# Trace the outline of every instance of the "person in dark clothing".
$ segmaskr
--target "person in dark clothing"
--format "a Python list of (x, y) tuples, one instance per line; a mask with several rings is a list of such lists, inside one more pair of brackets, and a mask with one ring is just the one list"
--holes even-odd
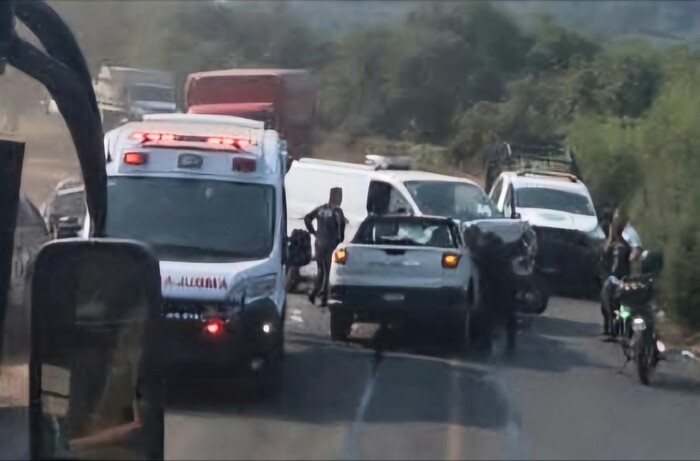
[(628, 220), (625, 215), (616, 213), (610, 226), (609, 234), (607, 239), (603, 256), (606, 266), (608, 266), (609, 275), (603, 285), (601, 293), (601, 312), (603, 316), (604, 324), (604, 335), (610, 335), (612, 332), (613, 301), (617, 296), (621, 279), (631, 274), (631, 270), (632, 248), (623, 235), (623, 232), (627, 224)]
[(499, 324), (505, 327), (506, 337), (506, 352), (510, 354), (515, 353), (517, 330), (517, 308), (515, 300), (517, 290), (515, 276), (511, 268), (513, 257), (510, 250), (501, 239), (491, 232), (481, 232), (477, 226), (470, 233), (470, 238), (474, 237), (474, 241), (470, 248), (476, 249), (476, 260), (482, 275), (482, 301), (487, 307), (482, 315), (483, 328), (481, 332), (481, 346), (489, 350), (492, 346), (492, 333)]
[[(342, 188), (336, 187), (330, 189), (329, 202), (318, 207), (305, 216), (304, 220), (306, 228), (315, 238), (315, 255), (317, 266), (317, 277), (308, 298), (313, 305), (317, 295), (321, 294), (321, 305), (326, 307), (329, 287), (328, 282), (332, 257), (333, 252), (338, 244), (344, 241), (346, 220), (342, 210), (340, 206), (342, 202)], [(316, 220), (316, 229), (312, 224)]]

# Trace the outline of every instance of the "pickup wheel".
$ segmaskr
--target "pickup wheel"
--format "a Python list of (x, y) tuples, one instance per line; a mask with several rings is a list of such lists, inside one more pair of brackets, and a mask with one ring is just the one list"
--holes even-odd
[(348, 313), (330, 312), (330, 332), (332, 341), (346, 341), (350, 333), (354, 318), (352, 314)]
[(461, 313), (455, 317), (449, 326), (450, 336), (450, 345), (454, 348), (455, 352), (461, 352), (468, 348), (471, 342), (471, 332), (472, 328), (471, 324), (472, 316), (471, 304), (467, 304)]
[[(534, 280), (534, 290), (536, 293), (536, 303), (534, 307), (534, 312), (536, 315), (540, 315), (544, 313), (548, 306), (550, 295), (549, 290), (547, 286), (546, 281), (541, 278), (538, 274)], [(600, 291), (598, 289), (598, 294)]]

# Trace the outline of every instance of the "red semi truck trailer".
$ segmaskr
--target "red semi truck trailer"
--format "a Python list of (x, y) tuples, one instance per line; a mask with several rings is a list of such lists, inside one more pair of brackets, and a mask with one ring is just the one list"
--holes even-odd
[(293, 158), (309, 155), (311, 143), (310, 139), (316, 100), (317, 88), (315, 81), (308, 71), (293, 69), (232, 69), (189, 74), (185, 87), (185, 99), (187, 113), (218, 115), (231, 115), (263, 121), (272, 129), (278, 130), (287, 141), (289, 156)]

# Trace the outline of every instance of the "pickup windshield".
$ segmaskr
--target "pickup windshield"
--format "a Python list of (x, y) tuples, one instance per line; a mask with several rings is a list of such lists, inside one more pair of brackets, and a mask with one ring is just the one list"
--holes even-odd
[(405, 185), (421, 212), (428, 215), (449, 217), (463, 222), (467, 222), (479, 219), (502, 218), (503, 214), (499, 211), (484, 192), (477, 186), (468, 183), (447, 181), (406, 181)]
[(264, 258), (271, 252), (274, 240), (275, 196), (273, 186), (214, 180), (199, 180), (172, 178), (117, 177), (108, 179), (108, 211), (106, 231), (108, 236), (143, 241), (151, 245), (160, 259), (184, 261), (238, 261)]
[(588, 216), (595, 216), (595, 210), (589, 198), (584, 195), (572, 192), (565, 191), (540, 187), (524, 187), (516, 189), (516, 206), (519, 208), (538, 208), (559, 211)]
[(453, 226), (443, 220), (425, 219), (410, 217), (374, 217), (365, 221), (360, 227), (352, 243), (372, 245), (386, 245), (419, 246), (445, 248), (456, 248), (458, 240)]

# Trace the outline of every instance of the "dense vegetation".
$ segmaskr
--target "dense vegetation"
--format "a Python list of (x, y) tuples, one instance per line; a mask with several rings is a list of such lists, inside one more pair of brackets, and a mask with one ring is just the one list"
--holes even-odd
[[(695, 327), (700, 327), (700, 221), (693, 204), (700, 203), (700, 155), (700, 133), (695, 122), (700, 114), (700, 55), (685, 44), (661, 47), (643, 39), (597, 41), (581, 34), (581, 13), (568, 29), (551, 18), (542, 17), (526, 28), (508, 12), (532, 7), (474, 2), (399, 4), (408, 14), (391, 15), (391, 21), (371, 21), (341, 33), (330, 34), (308, 24), (291, 3), (262, 4), (211, 2), (180, 3), (160, 2), (80, 3), (80, 15), (69, 2), (56, 2), (82, 34), (94, 67), (105, 56), (130, 65), (173, 69), (181, 78), (190, 71), (241, 66), (308, 67), (315, 72), (321, 84), (318, 124), (324, 132), (343, 135), (348, 141), (362, 137), (399, 140), (412, 146), (429, 145), (430, 161), (459, 169), (477, 165), (483, 144), (493, 139), (532, 140), (563, 136), (577, 148), (585, 177), (597, 203), (625, 203), (648, 246), (666, 250), (665, 301), (676, 317)], [(612, 22), (606, 31), (626, 35), (634, 33), (629, 24), (638, 23), (662, 33), (672, 18), (681, 31), (692, 31), (699, 14), (687, 9), (688, 3), (642, 2), (623, 11), (606, 1), (590, 9), (598, 12), (598, 26), (603, 19)], [(107, 14), (110, 23), (130, 24), (130, 28), (94, 29)], [(588, 8), (599, 3), (563, 4), (551, 9), (561, 17), (562, 8)]]

